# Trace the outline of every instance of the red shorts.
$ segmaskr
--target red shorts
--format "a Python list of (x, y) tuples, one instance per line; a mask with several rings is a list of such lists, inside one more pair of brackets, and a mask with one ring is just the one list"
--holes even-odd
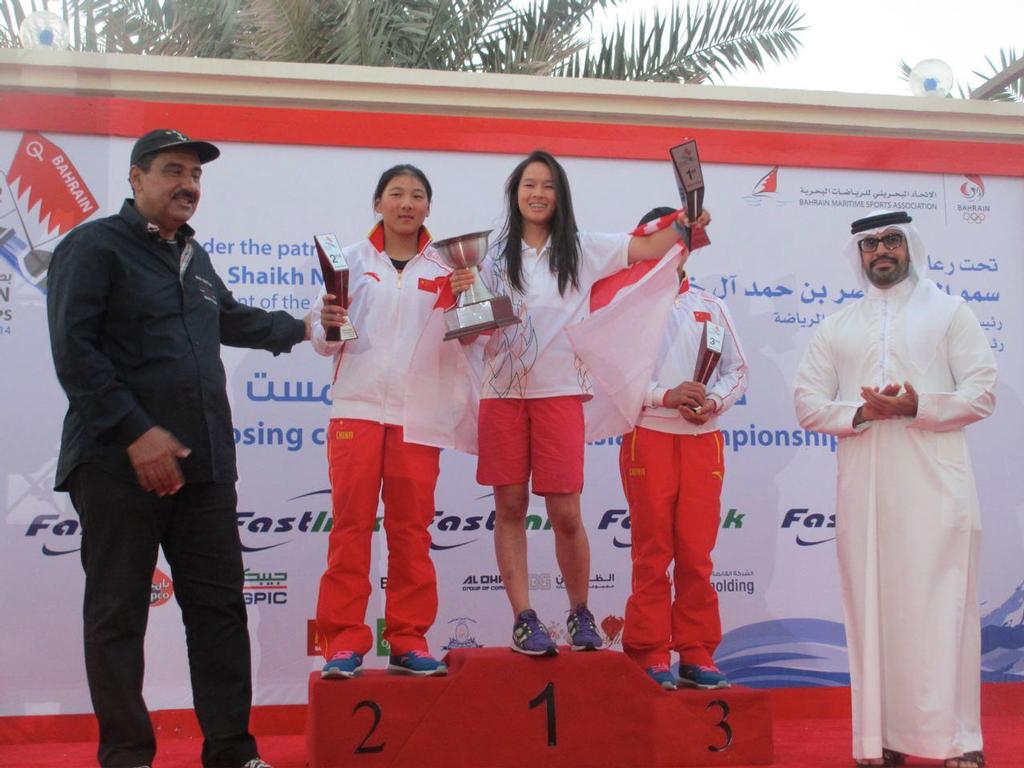
[(485, 398), (481, 400), (479, 415), (479, 452), (477, 482), (482, 485), (501, 486), (525, 483), (532, 477), (533, 494), (580, 493), (583, 486), (584, 442), (584, 425), (581, 396), (560, 396), (544, 398), (514, 399)]

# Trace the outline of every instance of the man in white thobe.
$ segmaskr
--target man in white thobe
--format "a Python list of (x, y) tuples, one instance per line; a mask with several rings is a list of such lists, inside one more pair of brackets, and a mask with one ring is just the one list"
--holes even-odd
[(974, 314), (960, 297), (947, 295), (923, 275), (928, 253), (906, 212), (877, 212), (853, 223), (847, 253), (865, 284), (865, 297), (822, 321), (802, 360), (795, 381), (795, 407), (802, 427), (838, 436), (837, 547), (851, 674), (854, 758), (859, 765), (900, 765), (907, 754), (946, 760), (947, 768), (984, 766), (980, 725), (980, 624), (976, 592), (980, 537), (980, 512), (963, 427), (990, 415), (995, 405), (996, 368), (993, 354)]

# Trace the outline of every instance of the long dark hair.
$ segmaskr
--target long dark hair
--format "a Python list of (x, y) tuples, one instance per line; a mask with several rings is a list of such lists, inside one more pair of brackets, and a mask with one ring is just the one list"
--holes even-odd
[(380, 177), (373, 195), (373, 203), (375, 207), (382, 196), (389, 182), (394, 178), (398, 176), (412, 176), (422, 183), (425, 189), (428, 201), (431, 202), (432, 196), (432, 188), (424, 172), (415, 166), (408, 164), (398, 164), (384, 171)]
[(565, 290), (570, 284), (575, 289), (579, 288), (579, 262), (581, 257), (577, 226), (574, 215), (568, 178), (561, 164), (550, 154), (542, 150), (534, 150), (516, 166), (508, 178), (505, 189), (508, 215), (500, 237), (505, 240), (501, 253), (512, 288), (521, 293), (524, 289), (522, 269), (522, 253), (523, 218), (518, 203), (518, 189), (525, 170), (531, 163), (540, 162), (548, 166), (554, 179), (555, 199), (555, 213), (549, 224), (551, 243), (549, 254), (549, 270), (557, 276), (559, 293), (564, 296)]

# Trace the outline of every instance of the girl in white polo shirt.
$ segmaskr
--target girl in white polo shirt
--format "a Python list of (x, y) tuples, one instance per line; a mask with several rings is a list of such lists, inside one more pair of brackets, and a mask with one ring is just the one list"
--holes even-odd
[[(350, 276), (348, 310), (321, 302), (323, 322), (315, 322), (311, 341), (318, 353), (333, 357), (332, 405), (327, 447), (333, 511), (326, 570), (321, 579), (317, 608), (317, 624), (327, 662), (321, 671), (324, 678), (349, 678), (358, 673), (374, 638), (364, 619), (371, 586), (369, 578), (372, 534), (381, 495), (384, 502), (384, 526), (389, 547), (384, 636), (392, 648), (388, 671), (416, 675), (445, 675), (447, 667), (430, 656), (424, 636), (436, 617), (438, 601), (428, 528), (435, 515), (434, 492), (439, 470), (439, 448), (405, 442), (403, 434), (407, 396), (406, 371), (437, 301), (467, 288), (473, 277), (466, 269), (452, 273), (430, 245), (430, 236), (423, 224), (430, 210), (431, 186), (423, 172), (411, 165), (399, 165), (384, 171), (373, 195), (374, 210), (382, 217), (366, 239), (344, 248)], [(323, 326), (340, 326), (348, 316), (359, 338), (345, 342), (327, 342)], [(441, 338), (426, 341), (441, 349)]]
[[(497, 293), (509, 295), (521, 323), (496, 330), (485, 348), (485, 371), (479, 417), (479, 457), (477, 482), (494, 487), (496, 516), (494, 536), (497, 562), (514, 615), (512, 649), (530, 655), (554, 655), (557, 647), (529, 604), (525, 520), (531, 476), (533, 493), (543, 496), (555, 539), (556, 556), (564, 581), (571, 609), (567, 624), (573, 650), (597, 650), (603, 644), (587, 604), (590, 564), (589, 545), (581, 518), (580, 498), (583, 482), (584, 428), (582, 402), (590, 393), (587, 368), (577, 359), (564, 328), (587, 315), (590, 288), (598, 280), (639, 261), (660, 258), (679, 240), (688, 222), (682, 211), (672, 226), (642, 238), (625, 234), (584, 234), (577, 231), (567, 176), (556, 158), (537, 149), (516, 166), (506, 183), (507, 219), (502, 234), (491, 248), (482, 269), (486, 283)], [(710, 221), (705, 213), (698, 225)]]

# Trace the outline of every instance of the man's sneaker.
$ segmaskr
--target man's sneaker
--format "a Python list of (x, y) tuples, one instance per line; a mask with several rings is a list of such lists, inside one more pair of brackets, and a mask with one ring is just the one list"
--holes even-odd
[(679, 664), (679, 683), (684, 686), (707, 689), (726, 688), (731, 685), (727, 678), (715, 667), (699, 665), (687, 665)]
[(361, 673), (363, 656), (351, 651), (341, 651), (333, 654), (330, 659), (322, 668), (321, 677), (326, 679), (351, 678)]
[(662, 688), (668, 690), (677, 690), (676, 682), (667, 664), (662, 663), (647, 667), (645, 671), (650, 678), (658, 685)]
[(567, 629), (570, 636), (571, 647), (573, 651), (590, 651), (599, 650), (603, 645), (603, 640), (597, 630), (595, 619), (592, 614), (585, 605), (581, 604), (572, 611), (567, 620)]
[(250, 760), (246, 763), (239, 768), (273, 768), (270, 764), (259, 758), (255, 758)]
[(446, 665), (433, 658), (430, 654), (423, 651), (414, 650), (401, 655), (391, 655), (389, 661), (388, 672), (394, 674), (410, 674), (420, 676), (442, 676), (447, 675), (448, 669)]
[(546, 628), (539, 620), (534, 610), (528, 609), (519, 614), (513, 628), (513, 642), (511, 646), (513, 650), (527, 655), (544, 656), (552, 656), (557, 654), (557, 648)]

